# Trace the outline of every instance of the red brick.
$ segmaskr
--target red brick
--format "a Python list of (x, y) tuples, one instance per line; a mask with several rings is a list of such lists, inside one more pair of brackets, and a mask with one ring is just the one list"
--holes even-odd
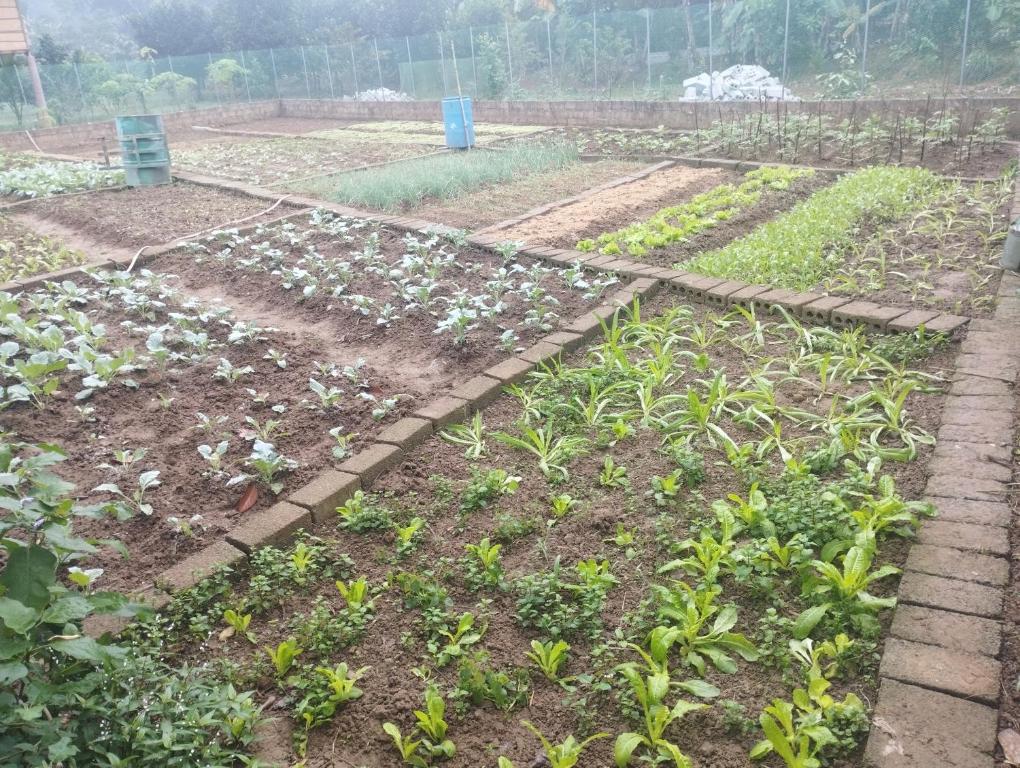
[(452, 396), (443, 396), (428, 403), (414, 412), (414, 416), (431, 421), (435, 431), (451, 423), (458, 422), (467, 417), (467, 402), (463, 399)]
[(778, 304), (783, 305), (785, 300), (795, 295), (793, 292), (786, 289), (771, 289), (758, 294), (754, 298), (753, 302), (755, 306), (769, 309), (774, 305)]
[(287, 499), (290, 503), (310, 510), (314, 522), (320, 522), (334, 514), (336, 508), (348, 500), (361, 487), (358, 475), (328, 469), (322, 472), (310, 482), (290, 495)]
[(995, 745), (998, 711), (981, 704), (883, 678), (880, 686), (879, 695), (865, 754), (865, 762), (874, 768), (994, 768), (991, 752)]
[(529, 372), (535, 368), (533, 364), (520, 358), (512, 357), (487, 369), (484, 374), (498, 380), (505, 384), (509, 384), (516, 383), (524, 379)]
[(815, 292), (803, 292), (794, 294), (788, 298), (783, 300), (782, 305), (799, 315), (804, 315), (804, 308), (823, 298), (823, 295)]
[(985, 395), (996, 396), (1013, 396), (1015, 390), (1009, 383), (998, 380), (975, 376), (959, 376), (954, 378), (949, 391), (950, 395), (969, 396), (981, 396)]
[(573, 352), (583, 345), (584, 339), (581, 334), (562, 331), (559, 331), (546, 335), (542, 340), (559, 346), (563, 348), (564, 352)]
[(830, 318), (832, 323), (839, 325), (848, 325), (858, 323), (866, 324), (872, 327), (884, 330), (890, 321), (905, 314), (907, 310), (900, 308), (882, 306), (869, 301), (855, 301), (833, 309)]
[(924, 499), (934, 504), (938, 511), (939, 519), (959, 522), (963, 522), (1002, 527), (1008, 527), (1011, 521), (1012, 513), (1008, 504), (1003, 501), (979, 501), (931, 496)]
[(191, 555), (154, 578), (157, 588), (173, 593), (188, 589), (213, 573), (222, 566), (235, 567), (246, 558), (243, 552), (226, 541), (218, 541)]
[(524, 360), (537, 366), (547, 365), (564, 353), (562, 347), (544, 340), (543, 339), (519, 354), (520, 359)]
[(941, 453), (933, 458), (929, 464), (928, 471), (932, 474), (952, 477), (956, 475), (995, 481), (1002, 483), (1008, 483), (1012, 477), (1011, 468), (1000, 463), (983, 460), (977, 460), (959, 450), (949, 454), (948, 449), (944, 449)]
[[(968, 551), (950, 544), (917, 543), (910, 548), (905, 568), (916, 572), (997, 586), (1005, 586), (1009, 576), (1009, 562), (1004, 558)], [(931, 526), (937, 521), (927, 521), (925, 527)], [(950, 522), (946, 525), (958, 525)], [(989, 530), (1004, 530), (992, 528)]]
[(403, 457), (403, 451), (396, 446), (380, 443), (375, 443), (344, 462), (339, 468), (341, 471), (360, 476), (362, 488), (366, 488), (377, 478), (386, 471), (397, 465)]
[(503, 382), (490, 376), (484, 375), (478, 375), (455, 387), (450, 392), (451, 396), (462, 400), (467, 401), (466, 415), (473, 411), (484, 407), (498, 398), (502, 390)]
[[(589, 341), (601, 335), (602, 331), (602, 323), (610, 320), (602, 316), (602, 312), (594, 310), (579, 317), (564, 328), (566, 331), (580, 334), (585, 341)], [(610, 319), (617, 311), (615, 307), (610, 307)], [(603, 307), (596, 310), (607, 308)]]
[(1000, 653), (1002, 632), (1001, 623), (997, 620), (910, 605), (900, 605), (896, 609), (890, 632), (891, 636), (904, 640), (931, 644), (951, 650), (978, 654), (994, 657)]
[(829, 322), (833, 310), (851, 302), (849, 298), (844, 297), (826, 296), (813, 301), (801, 307), (800, 314), (812, 321), (825, 322)]
[(930, 321), (926, 325), (926, 330), (933, 332), (946, 333), (951, 333), (963, 327), (969, 322), (969, 318), (965, 317), (947, 314), (943, 314), (938, 317)]
[(930, 496), (938, 496), (983, 501), (997, 501), (1005, 498), (1008, 492), (1007, 485), (998, 481), (970, 476), (962, 476), (942, 475), (929, 478), (924, 493)]
[(969, 652), (954, 651), (936, 646), (891, 638), (886, 642), (879, 673), (884, 677), (980, 701), (997, 706), (1002, 665), (995, 659)]
[(887, 326), (888, 330), (898, 332), (912, 332), (922, 325), (937, 317), (939, 313), (926, 310), (911, 310), (890, 321)]
[(378, 442), (388, 443), (402, 447), (407, 452), (423, 443), (432, 434), (432, 425), (431, 420), (414, 417), (404, 417), (380, 432), (376, 438)]
[(940, 427), (937, 437), (939, 441), (947, 440), (963, 442), (981, 443), (986, 442), (1001, 445), (1011, 444), (1013, 439), (1013, 429), (1011, 421), (998, 420), (995, 424), (982, 423), (978, 424), (969, 423), (959, 424), (943, 423)]
[(247, 513), (242, 523), (227, 533), (226, 538), (229, 543), (246, 552), (250, 552), (264, 546), (284, 544), (291, 540), (298, 529), (308, 527), (312, 521), (312, 515), (308, 509), (286, 502), (280, 502), (267, 509), (253, 513)]
[(727, 281), (718, 284), (704, 291), (705, 299), (711, 303), (725, 306), (729, 297), (736, 292), (744, 290), (748, 287), (747, 283), (740, 281)]
[(997, 588), (970, 582), (908, 571), (902, 577), (899, 589), (899, 600), (904, 603), (917, 605), (998, 619), (1002, 613), (1002, 591)]
[(769, 292), (771, 287), (762, 285), (747, 285), (746, 287), (730, 295), (729, 298), (730, 303), (739, 304), (745, 306), (753, 305), (757, 296)]

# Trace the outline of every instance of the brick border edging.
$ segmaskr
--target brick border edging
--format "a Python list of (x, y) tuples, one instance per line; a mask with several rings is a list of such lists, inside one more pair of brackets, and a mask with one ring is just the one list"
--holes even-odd
[[(928, 310), (886, 306), (850, 297), (831, 296), (815, 292), (798, 292), (734, 280), (727, 280), (650, 265), (624, 258), (542, 246), (528, 246), (520, 249), (520, 253), (564, 267), (578, 263), (585, 269), (600, 272), (611, 272), (630, 278), (654, 278), (669, 288), (698, 301), (723, 308), (737, 305), (767, 310), (778, 307), (814, 322), (843, 326), (861, 324), (882, 332), (914, 332), (922, 326), (929, 331), (951, 334), (969, 323), (972, 318)], [(468, 242), (488, 249), (505, 240), (494, 233), (468, 235)]]
[[(922, 524), (916, 544), (910, 548), (898, 592), (898, 601), (879, 670), (879, 693), (865, 754), (865, 763), (876, 768), (925, 768), (941, 764), (961, 768), (991, 768), (995, 762), (1003, 668), (1001, 660), (1005, 591), (1010, 584), (1012, 512), (1007, 500), (1013, 475), (1012, 462), (1020, 407), (1015, 386), (1020, 376), (1020, 339), (1010, 330), (1020, 318), (1020, 274), (1003, 272), (994, 319), (973, 321), (956, 359), (953, 380), (945, 403), (924, 497), (939, 507), (939, 518)], [(1020, 215), (1020, 183), (1015, 188), (1010, 222)]]

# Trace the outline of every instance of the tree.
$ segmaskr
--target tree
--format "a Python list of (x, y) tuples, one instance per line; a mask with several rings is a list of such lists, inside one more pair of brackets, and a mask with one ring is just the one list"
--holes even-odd
[(204, 5), (192, 0), (160, 0), (147, 8), (128, 17), (128, 23), (134, 38), (140, 48), (152, 48), (164, 55), (174, 56), (206, 53), (217, 49), (219, 42), (214, 30), (215, 26), (212, 16)]
[(300, 43), (300, 35), (297, 27), (294, 0), (217, 0), (213, 13), (220, 36), (220, 50), (255, 50), (279, 47), (293, 47)]
[(43, 32), (35, 38), (32, 47), (33, 53), (39, 63), (50, 64), (59, 64), (63, 63), (69, 59), (70, 55), (67, 47), (58, 43), (49, 32)]

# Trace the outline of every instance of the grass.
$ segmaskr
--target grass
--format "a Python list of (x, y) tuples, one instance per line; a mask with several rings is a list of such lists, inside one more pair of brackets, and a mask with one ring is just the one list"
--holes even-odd
[(315, 180), (295, 186), (296, 190), (311, 193), (339, 203), (389, 211), (394, 211), (417, 206), (425, 200), (451, 200), (487, 184), (507, 181), (525, 175), (564, 167), (578, 161), (576, 148), (560, 144), (524, 144), (501, 151), (475, 151), (447, 154), (402, 162), (364, 172), (351, 172)]
[(854, 242), (861, 225), (895, 221), (910, 213), (921, 210), (934, 199), (943, 187), (936, 175), (924, 169), (900, 167), (872, 167), (846, 176), (831, 186), (821, 190), (786, 213), (764, 224), (748, 235), (720, 249), (703, 254), (676, 267), (711, 276), (729, 278), (794, 290), (808, 290), (836, 272), (842, 265), (846, 249)]

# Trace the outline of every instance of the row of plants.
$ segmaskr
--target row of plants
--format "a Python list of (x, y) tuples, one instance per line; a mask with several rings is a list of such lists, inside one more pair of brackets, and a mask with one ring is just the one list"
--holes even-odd
[[(132, 516), (150, 523), (134, 532), (164, 541), (170, 549), (195, 547), (209, 525), (224, 527), (223, 508), (245, 510), (282, 492), (292, 473), (349, 457), (356, 446), (396, 413), (408, 396), (389, 390), (362, 358), (345, 365), (311, 359), (307, 349), (277, 335), (276, 329), (236, 318), (228, 306), (205, 306), (179, 291), (169, 276), (145, 270), (135, 273), (90, 270), (88, 279), (47, 284), (27, 294), (0, 293), (0, 411), (5, 415), (3, 433), (33, 442), (59, 441), (72, 452), (74, 472), (91, 483), (78, 496), (104, 509), (97, 527), (117, 529)], [(164, 441), (139, 436), (131, 421), (130, 409), (143, 409), (147, 421), (160, 427)], [(66, 438), (69, 423), (76, 432), (75, 439)], [(197, 509), (193, 498), (205, 499)]]
[(86, 257), (81, 252), (70, 248), (53, 238), (39, 234), (8, 217), (0, 217), (0, 283), (10, 282), (16, 279), (63, 269), (84, 263)]
[(93, 163), (84, 162), (78, 163), (45, 161), (32, 164), (10, 167), (0, 172), (0, 196), (8, 196), (20, 198), (41, 198), (61, 194), (101, 189), (125, 184), (124, 171), (107, 169)]
[[(853, 754), (866, 730), (883, 612), (895, 603), (885, 545), (909, 536), (931, 506), (906, 500), (896, 477), (910, 484), (910, 463), (933, 438), (910, 414), (912, 403), (936, 395), (940, 377), (926, 359), (946, 343), (923, 333), (895, 338), (804, 326), (788, 315), (770, 322), (742, 309), (718, 317), (675, 305), (648, 319), (637, 306), (606, 328), (603, 339), (572, 361), (537, 372), (484, 413), (448, 429), (383, 481), (373, 494), (359, 492), (337, 510), (337, 518), (286, 549), (264, 548), (239, 576), (225, 571), (175, 599), (163, 616), (139, 626), (133, 640), (142, 647), (159, 647), (177, 663), (213, 652), (225, 680), (289, 711), (298, 756), (324, 750), (418, 766), (527, 765), (537, 747), (553, 768), (590, 764), (741, 765), (749, 758), (797, 768), (835, 764)], [(701, 762), (688, 751), (705, 742), (743, 745), (743, 756)], [(533, 747), (513, 734), (521, 727), (534, 733)]]
[[(777, 160), (795, 163), (826, 162), (850, 166), (880, 164), (918, 163), (960, 168), (973, 160), (1002, 151), (1007, 139), (1008, 108), (991, 109), (981, 120), (976, 116), (967, 124), (950, 108), (932, 109), (926, 117), (905, 117), (898, 113), (877, 114), (862, 118), (854, 114), (847, 118), (796, 111), (777, 105), (774, 109), (764, 108), (758, 112), (723, 120), (706, 121), (706, 126), (693, 131), (643, 131), (599, 129), (575, 136), (581, 152), (601, 154), (695, 154), (755, 160)], [(575, 135), (569, 129), (560, 129), (563, 136)]]
[(408, 233), (398, 240), (393, 233), (367, 220), (343, 218), (320, 209), (313, 212), (305, 226), (290, 222), (260, 228), (245, 236), (231, 230), (212, 233), (204, 242), (191, 243), (187, 248), (199, 264), (213, 264), (255, 274), (267, 274), (296, 301), (346, 313), (376, 329), (399, 327), (401, 322), (420, 317), (433, 324), (432, 334), (447, 339), (454, 348), (464, 347), (473, 335), (494, 332), (501, 348), (511, 352), (521, 342), (521, 335), (549, 332), (560, 323), (560, 302), (574, 295), (589, 303), (599, 300), (618, 279), (612, 276), (587, 277), (579, 266), (556, 270), (517, 256), (520, 243), (502, 243), (495, 258), (464, 253), (468, 245), (463, 231), (423, 235)]
[(730, 278), (795, 290), (809, 290), (841, 268), (847, 250), (858, 237), (862, 227), (878, 227), (924, 210), (936, 200), (944, 188), (944, 182), (932, 172), (919, 168), (880, 166), (857, 171), (844, 177), (798, 204), (791, 210), (765, 223), (749, 234), (719, 249), (701, 254), (675, 267), (711, 276)]
[(294, 184), (291, 189), (343, 204), (386, 211), (396, 211), (412, 209), (427, 200), (450, 200), (488, 184), (497, 184), (522, 175), (553, 170), (577, 162), (577, 148), (564, 142), (537, 142), (523, 141), (501, 149), (478, 149), (413, 159), (375, 169), (370, 173), (350, 172)]
[(946, 182), (926, 208), (891, 225), (879, 228), (870, 237), (853, 241), (846, 250), (843, 264), (823, 281), (822, 286), (827, 292), (846, 295), (867, 295), (880, 303), (917, 305), (967, 316), (988, 316), (994, 308), (1001, 251), (1008, 230), (1008, 216), (1016, 175), (1015, 165), (995, 181), (976, 183)]
[(790, 185), (800, 179), (813, 177), (812, 170), (778, 166), (765, 167), (749, 172), (740, 184), (726, 183), (693, 197), (687, 202), (661, 209), (648, 219), (615, 231), (602, 234), (596, 238), (578, 241), (576, 249), (585, 253), (597, 249), (602, 254), (613, 255), (625, 252), (632, 257), (641, 258), (651, 250), (663, 248), (672, 243), (688, 239), (729, 219), (741, 212), (757, 205), (768, 192), (789, 189)]

